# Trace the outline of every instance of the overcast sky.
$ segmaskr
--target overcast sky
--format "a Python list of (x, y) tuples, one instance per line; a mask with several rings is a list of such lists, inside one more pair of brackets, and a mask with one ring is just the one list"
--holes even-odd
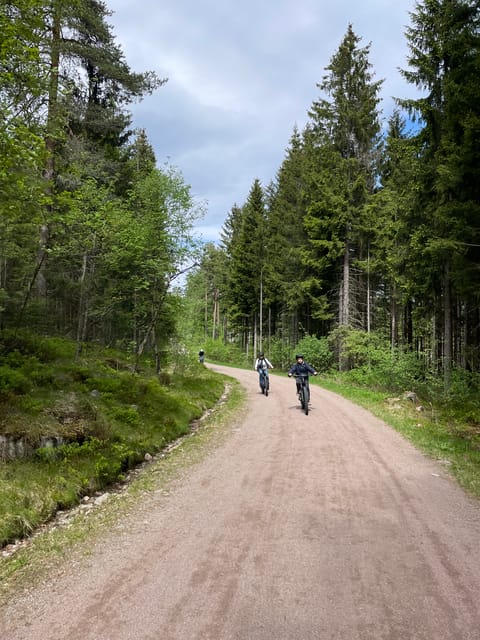
[(207, 214), (198, 224), (198, 232), (205, 241), (218, 241), (221, 228), (233, 205), (244, 203), (256, 177), (265, 187), (274, 178), (282, 162), (295, 125), (303, 130), (311, 103), (321, 96), (317, 86), (351, 23), (363, 47), (370, 45), (370, 59), (375, 80), (384, 79), (381, 108), (383, 117), (388, 118), (394, 107), (393, 97), (416, 96), (416, 90), (402, 79), (398, 68), (407, 68), (406, 26), (410, 24), (409, 12), (414, 10), (416, 0), (190, 0), (106, 0), (107, 7), (114, 12), (110, 20), (113, 31), (131, 69), (138, 72), (153, 70), (168, 82), (140, 103), (131, 107), (135, 127), (144, 128), (155, 152), (160, 167), (166, 160), (179, 168), (195, 199), (206, 203)]

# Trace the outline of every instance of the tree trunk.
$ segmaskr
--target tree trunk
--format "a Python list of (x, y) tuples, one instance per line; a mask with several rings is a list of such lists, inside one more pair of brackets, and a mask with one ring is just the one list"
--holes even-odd
[(87, 268), (87, 260), (88, 262), (87, 252), (85, 251), (83, 256), (81, 276), (80, 277), (80, 292), (78, 309), (77, 332), (76, 358), (80, 355), (82, 348), (83, 336), (85, 332), (86, 318), (84, 320), (84, 315), (86, 315), (85, 290), (85, 283)]
[(371, 318), (370, 299), (371, 295), (370, 286), (370, 250), (368, 247), (367, 262), (367, 291), (366, 295), (367, 309), (367, 333), (370, 334), (371, 330)]
[(206, 285), (205, 289), (204, 310), (204, 340), (206, 340), (208, 336), (208, 289)]
[(447, 260), (444, 270), (444, 337), (443, 360), (444, 388), (446, 394), (450, 388), (452, 361), (452, 311), (451, 300), (450, 277), (450, 264)]
[(214, 290), (213, 295), (213, 300), (212, 321), (212, 339), (215, 340), (216, 334), (216, 327), (217, 311), (217, 307), (216, 290)]
[(262, 350), (263, 348), (263, 271), (261, 271), (260, 282), (259, 310), (259, 349)]
[(398, 344), (398, 310), (397, 297), (396, 286), (394, 282), (392, 286), (391, 301), (391, 308), (390, 312), (391, 316), (391, 346), (392, 352)]
[(46, 135), (46, 159), (44, 173), (46, 184), (47, 203), (45, 207), (46, 213), (46, 222), (41, 226), (36, 268), (35, 291), (39, 297), (45, 298), (47, 294), (47, 287), (45, 274), (47, 250), (50, 233), (49, 225), (51, 221), (53, 190), (55, 171), (56, 133), (58, 129), (58, 97), (60, 54), (61, 23), (59, 6), (54, 6), (52, 21), (50, 57), (50, 72)]
[(342, 302), (342, 307), (341, 326), (348, 326), (350, 319), (350, 302), (349, 298), (350, 294), (349, 288), (350, 270), (349, 242), (348, 237), (348, 229), (345, 241), (344, 251), (343, 270)]

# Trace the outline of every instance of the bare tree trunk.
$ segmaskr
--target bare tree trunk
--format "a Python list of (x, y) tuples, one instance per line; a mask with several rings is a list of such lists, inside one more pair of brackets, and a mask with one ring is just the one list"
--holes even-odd
[(260, 288), (259, 307), (260, 311), (259, 312), (259, 349), (262, 350), (263, 348), (263, 269), (260, 276)]
[(41, 262), (37, 263), (26, 293), (24, 299), (23, 303), (18, 316), (16, 324), (18, 329), (20, 327), (23, 321), (23, 317), (24, 313), (29, 301), (37, 279), (38, 273), (42, 267), (46, 254), (41, 257)]
[(161, 365), (160, 352), (158, 348), (158, 346), (156, 332), (155, 328), (153, 328), (152, 334), (154, 351), (155, 359), (155, 369), (157, 376), (161, 371)]
[(398, 308), (397, 301), (396, 286), (394, 282), (392, 286), (391, 305), (391, 347), (392, 351), (397, 346), (398, 342)]
[(448, 392), (450, 388), (452, 361), (452, 311), (451, 300), (450, 277), (450, 265), (448, 260), (445, 265), (444, 274), (444, 337), (443, 360), (444, 386), (445, 392)]
[[(349, 251), (348, 226), (347, 226), (344, 246), (343, 267), (343, 274), (340, 287), (339, 306), (339, 327), (348, 327), (350, 320), (350, 260)], [(338, 366), (340, 372), (344, 369), (343, 346), (343, 338), (339, 337), (337, 345), (338, 347)]]
[(214, 290), (213, 295), (213, 301), (212, 322), (212, 339), (215, 340), (216, 330), (217, 307), (217, 305), (216, 290)]
[(38, 297), (46, 298), (47, 294), (47, 288), (45, 271), (49, 236), (49, 228), (47, 224), (45, 224), (40, 227), (39, 240), (39, 245), (37, 254), (36, 267), (35, 271), (36, 277), (34, 283), (34, 288)]
[(207, 284), (205, 287), (204, 312), (204, 338), (206, 341), (206, 339), (208, 335), (208, 293)]
[(338, 302), (338, 325), (341, 326), (343, 325), (343, 301), (344, 303), (343, 296), (343, 279), (340, 283), (339, 289)]
[(212, 323), (212, 339), (215, 340), (218, 338), (220, 329), (220, 299), (219, 292), (218, 288), (214, 288), (213, 293), (213, 300)]
[(347, 234), (345, 240), (343, 270), (342, 312), (341, 323), (342, 326), (348, 326), (350, 318), (350, 304), (349, 297), (350, 293), (349, 289), (350, 269), (349, 243)]
[(227, 315), (225, 314), (223, 318), (223, 340), (224, 344), (227, 344), (228, 340), (228, 326)]
[(271, 332), (272, 316), (271, 307), (269, 307), (268, 310), (268, 347), (269, 353), (271, 350)]
[(37, 256), (35, 273), (36, 277), (34, 284), (36, 292), (39, 297), (45, 298), (47, 294), (47, 288), (45, 271), (47, 251), (50, 233), (49, 225), (51, 220), (52, 206), (51, 201), (53, 194), (53, 184), (55, 171), (56, 132), (58, 128), (57, 116), (58, 112), (58, 99), (61, 31), (60, 22), (60, 10), (55, 5), (52, 20), (51, 46), (50, 53), (50, 75), (47, 120), (47, 130), (45, 143), (46, 147), (46, 162), (44, 172), (44, 177), (46, 184), (47, 203), (45, 207), (46, 211), (46, 220), (40, 229), (39, 245)]
[(146, 328), (143, 338), (138, 345), (136, 349), (135, 366), (136, 373), (139, 369), (139, 365), (140, 359), (142, 355), (150, 337), (154, 331), (158, 317), (163, 306), (167, 291), (164, 292), (166, 293), (162, 296), (160, 301), (154, 307), (152, 312), (150, 321)]
[(80, 280), (80, 290), (78, 314), (77, 327), (77, 334), (76, 357), (78, 357), (82, 350), (82, 337), (85, 331), (84, 325), (86, 325), (86, 317), (84, 320), (84, 315), (86, 315), (85, 304), (85, 284), (88, 256), (85, 250), (83, 257), (82, 264), (82, 268)]
[(368, 247), (367, 262), (367, 291), (366, 295), (367, 301), (367, 333), (369, 334), (371, 331), (371, 319), (370, 298), (371, 294), (370, 287), (370, 251)]

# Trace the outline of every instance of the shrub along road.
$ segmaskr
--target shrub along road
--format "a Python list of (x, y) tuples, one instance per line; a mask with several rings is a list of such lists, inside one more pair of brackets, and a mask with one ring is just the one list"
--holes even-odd
[(238, 415), (228, 438), (168, 488), (153, 492), (91, 549), (89, 557), (69, 566), (68, 560), (61, 575), (51, 575), (42, 585), (30, 589), (0, 612), (0, 637), (10, 640), (145, 640), (155, 638), (166, 640), (372, 640), (388, 638), (406, 640), (479, 640), (480, 555), (478, 549), (480, 526), (480, 503), (465, 495), (441, 464), (426, 458), (394, 431), (367, 412), (336, 395), (312, 385), (310, 415), (304, 416), (296, 398), (294, 381), (272, 375), (270, 397), (260, 395), (256, 372), (210, 365), (212, 369), (236, 377), (248, 390), (247, 406)]

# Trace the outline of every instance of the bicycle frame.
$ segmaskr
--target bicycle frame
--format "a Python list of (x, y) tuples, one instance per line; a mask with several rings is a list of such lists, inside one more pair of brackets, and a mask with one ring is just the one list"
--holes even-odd
[(307, 416), (308, 415), (309, 409), (309, 405), (310, 395), (308, 383), (308, 376), (302, 375), (296, 376), (296, 381), (300, 383), (300, 388), (299, 395), (302, 408)]

